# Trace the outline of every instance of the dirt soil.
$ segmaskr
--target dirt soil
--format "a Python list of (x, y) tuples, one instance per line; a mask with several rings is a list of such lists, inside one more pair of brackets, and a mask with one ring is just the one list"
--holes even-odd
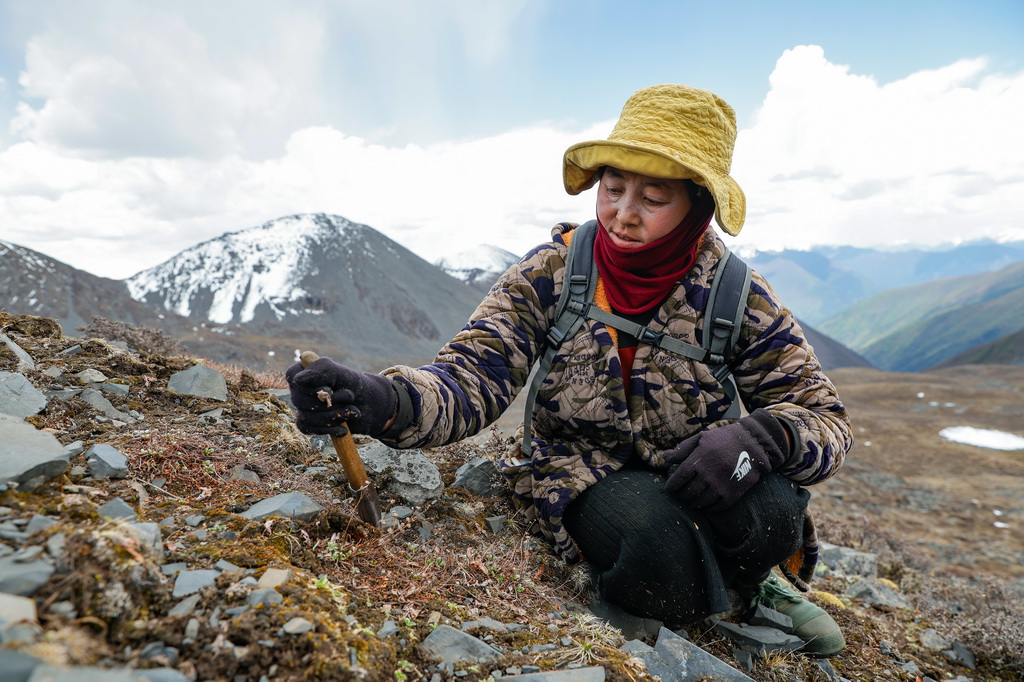
[[(38, 368), (24, 373), (39, 388), (68, 387), (73, 374), (90, 367), (131, 388), (125, 397), (108, 396), (119, 410), (143, 413), (144, 420), (120, 427), (77, 398), (51, 400), (44, 412), (27, 420), (65, 443), (108, 443), (129, 457), (130, 475), (124, 480), (95, 480), (83, 474), (84, 456), (72, 457), (70, 471), (31, 492), (0, 492), (0, 504), (19, 520), (42, 514), (58, 522), (29, 539), (36, 546), (59, 534), (66, 538), (68, 563), (35, 595), (42, 632), (34, 643), (9, 645), (58, 664), (151, 667), (170, 665), (197, 680), (247, 680), (429, 679), (432, 664), (416, 646), (439, 624), (459, 625), (485, 617), (527, 626), (515, 632), (494, 634), (493, 642), (512, 652), (502, 666), (536, 665), (546, 671), (571, 662), (605, 666), (608, 680), (651, 680), (639, 662), (620, 651), (621, 634), (587, 615), (580, 573), (557, 561), (545, 544), (528, 537), (505, 498), (481, 498), (452, 487), (391, 529), (372, 528), (358, 520), (339, 463), (294, 428), (288, 406), (266, 390), (284, 386), (280, 376), (209, 364), (227, 375), (230, 396), (226, 402), (182, 396), (166, 388), (169, 375), (200, 362), (194, 358), (128, 353), (103, 340), (68, 338), (39, 318), (0, 314), (0, 328), (32, 356)], [(918, 679), (1012, 680), (1024, 674), (1024, 490), (1024, 452), (998, 452), (944, 441), (937, 433), (946, 426), (967, 425), (1024, 434), (1024, 368), (1020, 367), (971, 367), (918, 375), (839, 370), (831, 373), (853, 415), (858, 443), (838, 477), (813, 491), (821, 539), (879, 554), (880, 571), (914, 604), (913, 610), (879, 610), (841, 596), (849, 580), (830, 575), (815, 581), (815, 598), (841, 622), (849, 647), (830, 661), (836, 673), (849, 680), (914, 679), (899, 664), (916, 663)], [(201, 628), (186, 637), (187, 616), (170, 616), (173, 582), (158, 565), (184, 561), (190, 569), (210, 568), (223, 559), (238, 566), (200, 594)], [(141, 521), (163, 523), (164, 558), (158, 563), (145, 556), (117, 524), (101, 519), (96, 509), (117, 496), (136, 508)], [(238, 515), (256, 502), (291, 489), (303, 491), (327, 509), (315, 521), (300, 523), (276, 517), (258, 524)], [(503, 429), (427, 453), (450, 486), (457, 468), (474, 456), (494, 457), (507, 446), (511, 430), (506, 419)], [(285, 601), (230, 617), (223, 612), (244, 603), (247, 592), (236, 585), (250, 570), (257, 578), (268, 568), (289, 568), (293, 578), (279, 589)], [(750, 676), (757, 680), (830, 680), (815, 659), (788, 653), (759, 660)], [(920, 645), (919, 634), (928, 627), (967, 645), (979, 659), (974, 671)], [(739, 668), (731, 643), (706, 628), (693, 628), (689, 635), (711, 653)], [(315, 629), (301, 636), (283, 636), (281, 627), (296, 616), (309, 620)], [(142, 655), (155, 640), (180, 651), (176, 661)], [(533, 654), (518, 653), (530, 645), (556, 642), (571, 637), (573, 645)], [(489, 666), (457, 666), (467, 681), (488, 679)], [(240, 464), (259, 475), (260, 483), (229, 479), (229, 473)], [(511, 517), (505, 530), (492, 534), (483, 519), (503, 514)], [(17, 358), (0, 344), (0, 371), (16, 371)], [(387, 639), (376, 635), (386, 620), (396, 621), (400, 633)], [(50, 366), (64, 370), (61, 380), (42, 374)], [(200, 416), (224, 407), (220, 421)], [(184, 522), (192, 514), (205, 517), (197, 527)], [(59, 354), (76, 344), (83, 349), (74, 355)]]

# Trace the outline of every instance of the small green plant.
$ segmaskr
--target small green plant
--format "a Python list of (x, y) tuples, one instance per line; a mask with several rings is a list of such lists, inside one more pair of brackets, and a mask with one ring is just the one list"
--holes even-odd
[(403, 660), (398, 661), (399, 668), (394, 671), (394, 675), (396, 682), (405, 682), (408, 678), (406, 672), (411, 670), (413, 667), (409, 661)]

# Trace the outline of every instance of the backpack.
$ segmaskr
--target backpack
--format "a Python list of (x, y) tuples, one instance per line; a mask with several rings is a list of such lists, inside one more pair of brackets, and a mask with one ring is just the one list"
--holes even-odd
[(751, 267), (727, 249), (720, 260), (709, 294), (702, 346), (695, 346), (603, 310), (593, 303), (598, 271), (592, 252), (598, 223), (592, 220), (574, 229), (565, 266), (562, 293), (556, 307), (554, 321), (546, 337), (543, 350), (527, 395), (521, 452), (523, 457), (529, 457), (532, 451), (531, 426), (536, 394), (550, 370), (557, 352), (563, 341), (574, 336), (586, 319), (592, 319), (634, 336), (639, 342), (656, 346), (666, 351), (706, 364), (723, 387), (731, 403), (723, 419), (740, 419), (742, 402), (728, 362), (738, 338), (751, 278)]

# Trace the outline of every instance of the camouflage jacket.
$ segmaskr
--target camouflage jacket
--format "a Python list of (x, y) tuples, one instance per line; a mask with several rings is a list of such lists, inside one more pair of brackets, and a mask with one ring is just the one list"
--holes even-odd
[[(706, 366), (645, 344), (639, 345), (631, 372), (628, 404), (616, 344), (606, 325), (588, 319), (573, 339), (564, 341), (537, 398), (534, 414), (533, 454), (524, 460), (517, 445), (498, 463), (514, 489), (516, 503), (570, 563), (579, 554), (561, 523), (565, 508), (579, 493), (636, 456), (658, 469), (665, 464), (661, 453), (701, 430), (729, 423), (721, 419), (729, 404), (721, 386)], [(499, 417), (525, 385), (532, 365), (538, 359), (560, 295), (567, 249), (561, 235), (576, 226), (564, 223), (553, 229), (553, 241), (535, 248), (497, 280), (462, 331), (440, 350), (433, 364), (418, 368), (396, 366), (383, 373), (404, 384), (413, 400), (412, 423), (390, 442), (401, 448), (444, 445), (476, 434)], [(847, 412), (821, 368), (798, 323), (761, 276), (754, 272), (732, 369), (747, 410), (764, 408), (792, 423), (799, 437), (793, 455), (780, 472), (804, 486), (825, 480), (839, 469), (853, 441)], [(648, 326), (695, 345), (701, 345), (703, 311), (724, 243), (710, 227), (692, 268), (657, 311)]]

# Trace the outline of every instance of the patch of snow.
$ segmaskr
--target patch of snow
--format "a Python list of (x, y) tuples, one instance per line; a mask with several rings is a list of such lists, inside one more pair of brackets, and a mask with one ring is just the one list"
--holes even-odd
[(992, 524), (997, 528), (1006, 529), (1010, 528), (1010, 525), (1006, 523), (997, 521)]
[(484, 244), (469, 250), (450, 256), (443, 257), (435, 262), (436, 266), (446, 270), (467, 270), (476, 269), (493, 272), (504, 272), (512, 265), (519, 261), (519, 257), (501, 248), (492, 245)]
[(920, 392), (918, 393), (917, 394), (917, 398), (921, 399), (925, 398), (925, 394), (924, 392)]
[(940, 437), (950, 441), (990, 449), (1009, 451), (1024, 449), (1024, 437), (1001, 431), (989, 429), (982, 429), (966, 426), (958, 426), (943, 428), (939, 433)]
[(275, 317), (280, 320), (286, 315), (281, 305), (308, 295), (298, 284), (312, 249), (329, 240), (359, 236), (356, 225), (341, 217), (318, 214), (302, 214), (274, 220), (257, 227), (226, 234), (191, 248), (160, 265), (137, 274), (126, 281), (130, 294), (137, 300), (148, 299), (187, 317), (198, 297), (211, 296), (207, 309), (193, 311), (216, 323), (251, 322), (259, 305), (266, 303)]
[(1002, 510), (996, 509), (994, 511), (993, 509), (993, 514), (997, 516), (1002, 516), (1004, 512)]

